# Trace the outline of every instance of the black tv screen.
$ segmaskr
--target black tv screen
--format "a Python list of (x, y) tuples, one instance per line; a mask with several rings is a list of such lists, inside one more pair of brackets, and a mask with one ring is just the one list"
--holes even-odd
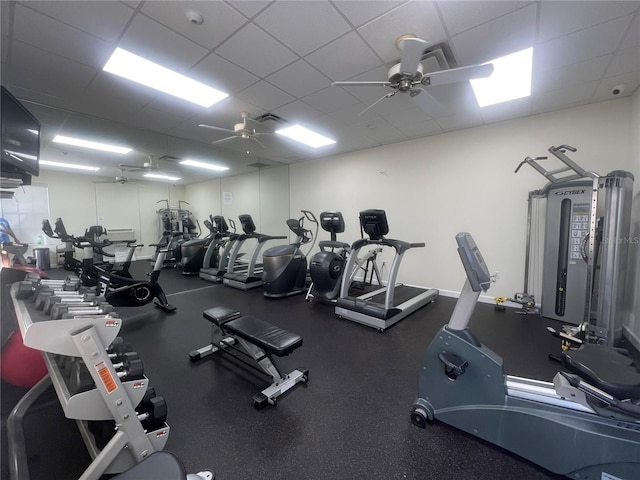
[(1, 168), (3, 172), (16, 173), (27, 173), (35, 176), (39, 176), (40, 128), (40, 122), (2, 85), (1, 90), (1, 143), (2, 147)]

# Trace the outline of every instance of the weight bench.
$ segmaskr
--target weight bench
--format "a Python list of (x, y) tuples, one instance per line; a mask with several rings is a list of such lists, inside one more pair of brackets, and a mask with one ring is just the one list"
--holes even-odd
[[(219, 351), (229, 354), (240, 361), (271, 378), (273, 382), (270, 386), (253, 396), (254, 406), (259, 409), (263, 408), (266, 404), (275, 405), (278, 397), (300, 383), (306, 383), (308, 379), (308, 369), (296, 369), (285, 375), (281, 374), (271, 355), (282, 357), (288, 355), (303, 344), (303, 338), (296, 334), (279, 328), (267, 322), (248, 315), (244, 316), (239, 311), (224, 307), (214, 307), (203, 312), (203, 316), (212, 323), (212, 342), (208, 345), (193, 351), (189, 353), (191, 361), (196, 361)], [(248, 357), (254, 360), (257, 364), (247, 362), (243, 357)], [(236, 355), (231, 352), (239, 353), (243, 356)]]

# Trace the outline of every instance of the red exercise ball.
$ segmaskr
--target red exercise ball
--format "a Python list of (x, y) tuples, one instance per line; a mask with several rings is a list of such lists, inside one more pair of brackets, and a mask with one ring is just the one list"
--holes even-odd
[(3, 380), (10, 384), (20, 387), (32, 387), (40, 381), (48, 372), (43, 356), (42, 352), (25, 346), (20, 331), (14, 331), (2, 349), (0, 360), (0, 375)]

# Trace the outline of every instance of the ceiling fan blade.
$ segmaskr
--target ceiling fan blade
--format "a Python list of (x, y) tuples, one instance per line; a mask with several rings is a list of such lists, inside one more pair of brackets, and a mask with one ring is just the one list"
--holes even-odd
[(391, 83), (387, 81), (378, 82), (374, 81), (336, 81), (338, 82), (332, 82), (331, 86), (332, 85), (343, 86), (382, 86), (387, 87), (391, 86)]
[(462, 67), (430, 73), (424, 75), (421, 83), (428, 85), (438, 85), (454, 83), (466, 81), (471, 79), (487, 77), (491, 75), (493, 71), (493, 64), (485, 64), (483, 65), (475, 65)]
[(213, 126), (204, 124), (200, 124), (197, 126), (204, 128), (221, 131), (233, 133), (235, 133), (235, 131), (230, 129)]
[(241, 138), (235, 135), (233, 136), (227, 137), (210, 143), (214, 145), (234, 139), (239, 138)]
[(266, 148), (264, 144), (262, 142), (261, 143), (259, 139), (254, 136), (250, 138), (255, 141), (259, 144), (262, 149)]
[(419, 64), (425, 48), (429, 44), (426, 41), (418, 38), (407, 38), (402, 41), (402, 52), (401, 65), (400, 69), (401, 73), (406, 74), (412, 77), (417, 73)]
[(393, 96), (397, 93), (397, 90), (393, 90), (395, 91), (386, 94), (372, 104), (367, 107), (358, 114), (359, 117), (383, 100), (387, 98), (389, 98)]
[(411, 98), (416, 105), (426, 112), (430, 114), (434, 114), (442, 111), (443, 107), (441, 103), (437, 101), (434, 97), (421, 87), (417, 87), (412, 90), (410, 94)]

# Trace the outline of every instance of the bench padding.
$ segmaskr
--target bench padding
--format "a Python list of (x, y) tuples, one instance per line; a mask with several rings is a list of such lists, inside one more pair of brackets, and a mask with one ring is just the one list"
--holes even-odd
[(276, 355), (281, 357), (289, 354), (304, 343), (302, 337), (294, 333), (279, 328), (269, 323), (252, 316), (243, 316), (228, 321), (223, 325), (226, 331), (252, 343), (263, 349), (267, 353)]
[(223, 325), (230, 320), (237, 318), (241, 316), (240, 312), (236, 310), (230, 308), (218, 306), (208, 309), (203, 312), (203, 316), (209, 321), (219, 326)]

